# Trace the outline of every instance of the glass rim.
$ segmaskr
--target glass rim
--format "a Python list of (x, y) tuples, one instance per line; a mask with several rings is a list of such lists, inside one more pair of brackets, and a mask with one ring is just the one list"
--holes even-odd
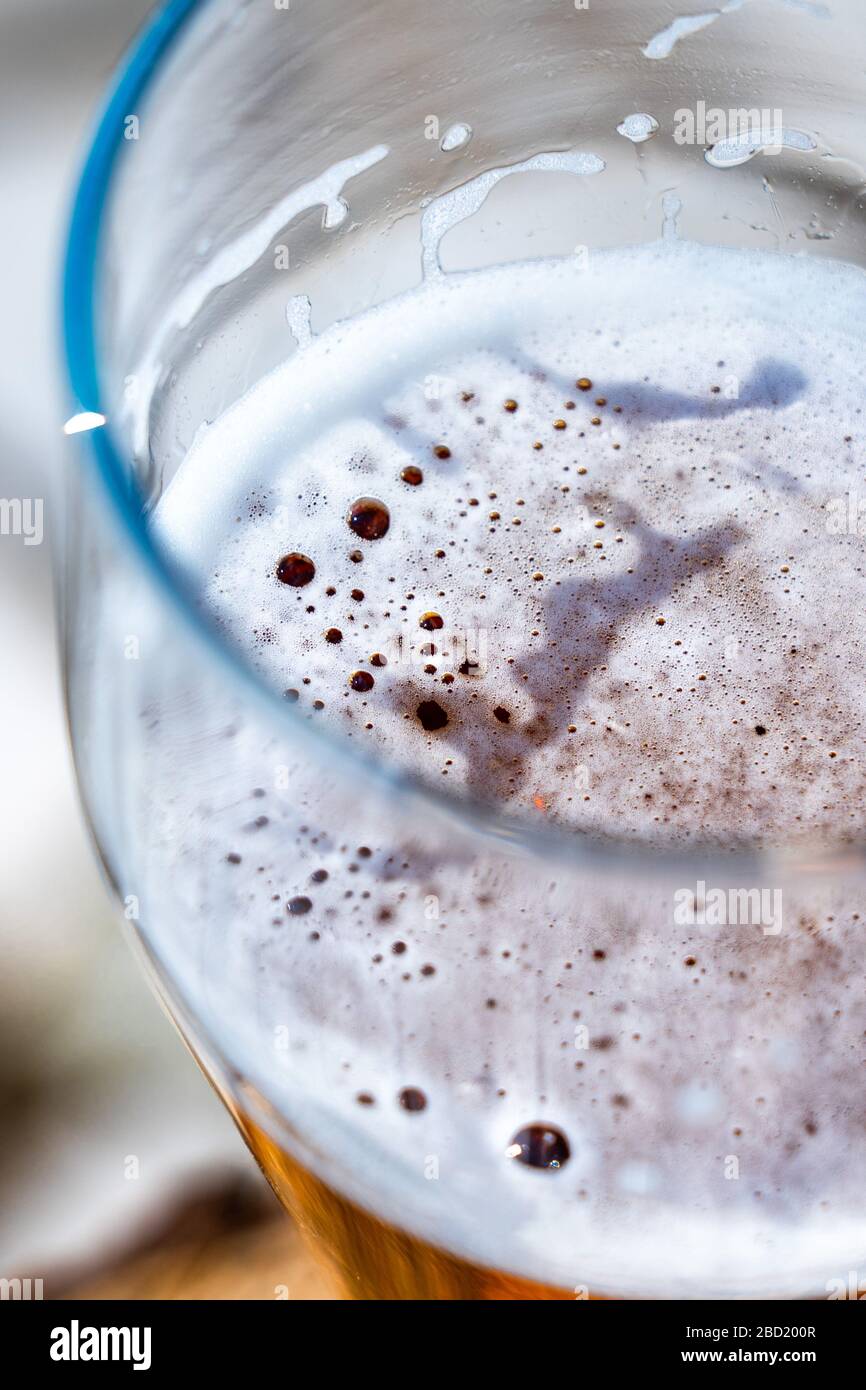
[(164, 0), (146, 22), (118, 66), (97, 119), (72, 200), (62, 272), (62, 332), (66, 380), (75, 414), (94, 414), (102, 423), (82, 430), (79, 439), (118, 528), (132, 543), (134, 557), (152, 586), (185, 627), (242, 689), (252, 693), (276, 728), (356, 769), (363, 778), (455, 823), (456, 827), (540, 858), (565, 861), (571, 870), (619, 871), (627, 877), (693, 875), (714, 871), (726, 879), (777, 872), (807, 875), (861, 873), (866, 865), (866, 843), (859, 839), (812, 842), (806, 839), (779, 845), (754, 839), (732, 840), (728, 847), (708, 840), (634, 839), (550, 823), (534, 824), (478, 798), (441, 791), (406, 768), (374, 758), (326, 727), (309, 722), (255, 672), (240, 650), (199, 608), (162, 552), (146, 520), (142, 495), (122, 450), (115, 445), (103, 399), (96, 327), (98, 267), (105, 213), (122, 144), (124, 118), (146, 92), (190, 17), (204, 10), (211, 0)]

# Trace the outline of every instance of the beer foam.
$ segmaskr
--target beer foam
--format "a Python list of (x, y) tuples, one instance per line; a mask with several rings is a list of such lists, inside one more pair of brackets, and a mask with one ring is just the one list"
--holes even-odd
[[(297, 353), (199, 436), (154, 513), (155, 532), (259, 675), (346, 746), (534, 817), (641, 840), (791, 839), (859, 831), (866, 605), (857, 500), (863, 443), (860, 376), (866, 307), (866, 275), (842, 263), (701, 248), (671, 239), (650, 246), (433, 278), (409, 295), (303, 342)], [(678, 1294), (821, 1291), (826, 1275), (844, 1276), (866, 1249), (860, 1177), (866, 1157), (861, 1108), (866, 952), (856, 891), (787, 881), (762, 915), (709, 917), (717, 887), (586, 876), (466, 834), (323, 757), (211, 697), (191, 669), (188, 690), (156, 687), (145, 707), (148, 764), (135, 838), (149, 854), (134, 883), (144, 935), (229, 1061), (236, 1096), (330, 1184), (388, 1220), (460, 1255), (565, 1287)]]
[[(668, 241), (627, 251), (595, 252), (586, 268), (566, 259), (441, 278), (313, 340), (200, 436), (157, 509), (157, 532), (265, 679), (368, 753), (403, 763), (440, 784), (582, 829), (641, 837), (780, 840), (859, 831), (866, 780), (861, 759), (866, 612), (860, 538), (831, 530), (858, 486), (864, 429), (859, 397), (866, 277), (842, 264), (711, 249)], [(380, 540), (358, 537), (346, 520), (353, 503), (368, 496), (384, 504), (391, 522)], [(298, 589), (278, 582), (277, 564), (294, 551), (315, 565), (314, 581)], [(439, 728), (424, 728), (423, 704), (441, 710)], [(357, 670), (373, 679), (369, 691), (349, 685)]]
[(654, 35), (642, 51), (645, 57), (654, 60), (660, 60), (669, 57), (682, 38), (692, 35), (713, 24), (722, 16), (740, 9), (749, 0), (728, 0), (718, 8), (703, 14), (677, 17), (663, 30)]

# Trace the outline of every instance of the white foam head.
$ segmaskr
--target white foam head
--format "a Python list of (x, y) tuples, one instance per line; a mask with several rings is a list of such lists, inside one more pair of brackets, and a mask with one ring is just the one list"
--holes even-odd
[[(866, 609), (856, 495), (864, 434), (860, 403), (866, 284), (862, 271), (824, 261), (750, 255), (666, 242), (637, 249), (442, 278), (310, 342), (199, 437), (155, 514), (159, 535), (267, 683), (296, 692), (297, 708), (376, 757), (403, 763), (433, 782), (570, 826), (640, 838), (787, 840), (860, 832)], [(859, 1188), (866, 1141), (856, 1106), (866, 1025), (860, 987), (866, 952), (852, 895), (786, 898), (784, 931), (682, 925), (662, 892), (612, 883), (581, 892), (568, 875), (418, 834), (414, 824), (377, 831), (362, 794), (352, 808), (312, 762), (297, 761), (284, 787), (262, 781), (268, 813), (249, 852), (250, 792), (212, 777), (212, 803), (231, 809), (196, 840), (198, 802), (182, 786), (155, 809), (162, 844), (181, 834), (192, 851), (160, 883), (151, 920), (167, 919), (177, 884), (206, 882), (214, 996), (267, 1038), (278, 1020), (289, 1020), (293, 1047), (267, 1063), (270, 1099), (313, 1144), (324, 1173), (390, 1218), (467, 1255), (563, 1284), (584, 1278), (635, 1291), (659, 1284), (659, 1260), (688, 1287), (781, 1286), (866, 1244)], [(571, 1150), (558, 1172), (535, 1172), (505, 1156), (515, 1133), (537, 1119), (558, 1127)], [(365, 497), (387, 508), (388, 530), (369, 540), (347, 521)], [(297, 553), (313, 563), (307, 584), (281, 583), (279, 561)], [(427, 1109), (409, 1114), (394, 1098), (406, 1084), (423, 1089)], [(435, 1154), (440, 1181), (428, 1182), (423, 1161)]]

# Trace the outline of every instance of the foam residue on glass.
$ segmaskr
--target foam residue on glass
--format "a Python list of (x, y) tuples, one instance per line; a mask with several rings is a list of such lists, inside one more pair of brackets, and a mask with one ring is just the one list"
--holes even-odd
[[(677, 17), (669, 25), (652, 37), (642, 51), (644, 56), (654, 61), (668, 58), (680, 40), (705, 29), (727, 14), (735, 13), (753, 0), (728, 0), (718, 8), (695, 15)], [(821, 0), (780, 0), (786, 8), (806, 14), (813, 18), (826, 19), (833, 17), (831, 8)]]
[(492, 188), (502, 179), (508, 176), (536, 171), (543, 172), (560, 172), (583, 176), (595, 174), (604, 170), (605, 162), (595, 154), (574, 151), (543, 153), (516, 164), (488, 170), (451, 191), (432, 200), (423, 211), (421, 225), (422, 263), (425, 279), (443, 275), (439, 253), (441, 241), (448, 231), (474, 214), (480, 209)]
[(747, 162), (759, 153), (769, 155), (778, 154), (785, 150), (805, 152), (816, 149), (816, 140), (807, 132), (787, 127), (767, 127), (760, 125), (738, 133), (730, 138), (719, 141), (705, 151), (705, 160), (714, 167), (722, 169), (735, 167)]
[(348, 215), (348, 206), (342, 192), (346, 184), (387, 157), (390, 149), (382, 143), (333, 164), (314, 178), (305, 182), (287, 194), (250, 228), (218, 251), (187, 283), (164, 315), (145, 352), (134, 376), (128, 379), (124, 399), (125, 412), (130, 423), (134, 451), (140, 457), (146, 453), (148, 438), (148, 419), (151, 401), (163, 370), (160, 353), (172, 331), (188, 327), (213, 292), (235, 280), (254, 265), (265, 254), (275, 237), (300, 213), (319, 205), (324, 208), (323, 227), (328, 230), (340, 226)]
[(468, 123), (459, 122), (453, 124), (447, 129), (440, 142), (440, 149), (444, 152), (450, 152), (465, 147), (471, 139), (473, 133), (472, 128)]
[(276, 235), (297, 216), (308, 209), (320, 205), (324, 208), (323, 227), (328, 230), (340, 226), (348, 215), (348, 205), (342, 194), (346, 184), (387, 157), (388, 147), (381, 144), (332, 165), (315, 178), (304, 183), (283, 197), (247, 231), (220, 250), (185, 287), (171, 307), (171, 322), (174, 327), (186, 327), (197, 314), (205, 300), (214, 290), (230, 283), (256, 263), (267, 250)]
[(698, 32), (713, 24), (724, 15), (740, 9), (749, 0), (728, 0), (728, 2), (717, 9), (696, 15), (677, 17), (664, 29), (652, 37), (642, 51), (645, 57), (655, 60), (659, 60), (667, 58), (681, 39)]
[(668, 190), (663, 196), (662, 203), (662, 240), (667, 241), (676, 241), (679, 236), (679, 217), (682, 210), (682, 200), (672, 190)]
[(625, 117), (623, 121), (617, 126), (617, 132), (625, 138), (636, 144), (643, 143), (650, 139), (659, 129), (658, 121), (651, 115), (647, 113), (634, 113)]
[(300, 349), (311, 342), (312, 334), (311, 320), (312, 314), (311, 301), (307, 295), (297, 295), (291, 297), (286, 306), (286, 319), (291, 333)]

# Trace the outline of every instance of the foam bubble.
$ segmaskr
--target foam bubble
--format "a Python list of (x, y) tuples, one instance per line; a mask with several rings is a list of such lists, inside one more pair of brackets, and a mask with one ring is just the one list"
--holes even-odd
[(464, 122), (458, 122), (453, 124), (447, 129), (440, 142), (440, 149), (444, 152), (451, 152), (466, 146), (472, 138), (473, 131), (470, 125)]
[(625, 117), (621, 124), (617, 125), (617, 132), (635, 144), (647, 142), (659, 129), (658, 121), (647, 113), (634, 113)]

